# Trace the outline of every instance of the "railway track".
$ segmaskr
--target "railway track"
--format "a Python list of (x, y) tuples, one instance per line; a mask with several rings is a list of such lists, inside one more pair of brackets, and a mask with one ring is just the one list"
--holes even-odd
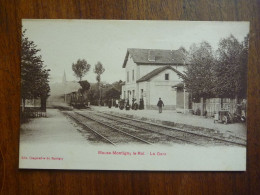
[(186, 130), (153, 123), (148, 122), (126, 117), (104, 112), (88, 111), (84, 111), (78, 110), (76, 111), (67, 111), (66, 114), (75, 121), (89, 131), (93, 132), (96, 136), (100, 137), (97, 141), (101, 141), (105, 143), (109, 143), (114, 145), (132, 143), (155, 144), (170, 144), (174, 143), (181, 144), (189, 144), (205, 146), (214, 145), (234, 145), (245, 146), (245, 144), (243, 143), (227, 140), (222, 138), (202, 134), (195, 132), (191, 132)]
[[(174, 137), (181, 140), (198, 145), (202, 145), (198, 142), (200, 142), (200, 140), (204, 142), (208, 142), (208, 144), (217, 144), (224, 145), (222, 144), (245, 146), (245, 144), (244, 143), (236, 142), (216, 137), (209, 136), (207, 135), (199, 134), (192, 132), (191, 132), (177, 128), (165, 126), (166, 125), (161, 125), (157, 124), (143, 121), (139, 120), (116, 115), (109, 113), (109, 116), (108, 114), (103, 112), (99, 112), (98, 114), (94, 113), (100, 117), (104, 117), (110, 120), (113, 120), (117, 122), (124, 123), (125, 125), (129, 125), (137, 127), (145, 130), (162, 134)], [(147, 128), (144, 128), (143, 125), (148, 125), (151, 127)], [(176, 131), (177, 132), (181, 133), (179, 135), (175, 135)], [(174, 133), (174, 135), (168, 134), (170, 133)], [(196, 141), (197, 142), (191, 141), (196, 140)], [(191, 140), (189, 138), (193, 138)]]
[[(122, 129), (125, 131), (128, 131), (129, 134), (138, 134), (139, 137), (142, 137), (143, 140), (149, 140), (150, 143), (164, 143), (164, 144), (168, 142), (171, 143), (177, 143), (181, 144), (185, 143), (197, 145), (202, 145), (187, 138), (183, 138), (186, 136), (180, 135), (173, 135), (167, 134), (157, 131), (155, 131), (150, 128), (143, 127), (136, 125), (132, 124), (128, 124), (128, 123), (121, 120), (120, 121), (110, 116), (106, 116), (98, 114), (91, 112), (91, 114), (75, 112), (78, 115), (83, 117), (90, 118), (93, 120), (99, 121), (101, 123), (108, 123), (110, 127), (114, 127)], [(94, 119), (94, 118), (98, 118), (99, 119)]]
[(90, 117), (79, 115), (78, 113), (74, 112), (62, 112), (64, 113), (75, 121), (86, 129), (94, 133), (99, 136), (102, 140), (102, 142), (105, 142), (113, 145), (117, 145), (121, 143), (133, 143), (152, 144), (150, 142), (143, 139), (135, 135), (130, 134), (119, 129), (94, 119)]
[(63, 113), (72, 119), (85, 128), (86, 128), (92, 132), (97, 135), (102, 139), (103, 139), (103, 142), (105, 139), (105, 143), (109, 143), (113, 145), (117, 145), (110, 140), (105, 137), (96, 131), (88, 125), (85, 124), (74, 116), (70, 114), (67, 113), (69, 112), (63, 112)]

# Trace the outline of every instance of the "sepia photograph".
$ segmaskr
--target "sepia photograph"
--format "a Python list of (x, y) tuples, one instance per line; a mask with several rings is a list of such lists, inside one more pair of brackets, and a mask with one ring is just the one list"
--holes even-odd
[(247, 69), (249, 45), (249, 22), (186, 21), (134, 20), (86, 20), (22, 19), (21, 56), (20, 138), (19, 159), (19, 168), (24, 169), (112, 170), (178, 171), (246, 171), (247, 121)]

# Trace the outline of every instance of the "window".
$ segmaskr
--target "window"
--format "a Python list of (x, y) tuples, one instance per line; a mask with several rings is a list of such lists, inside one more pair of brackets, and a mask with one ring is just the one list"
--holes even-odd
[(141, 98), (143, 98), (143, 89), (141, 89)]
[(127, 73), (127, 82), (129, 82), (129, 70)]
[(135, 78), (134, 75), (134, 70), (132, 70), (132, 80), (133, 82)]
[(169, 80), (169, 74), (167, 74), (169, 73), (165, 74), (165, 80)]
[(135, 98), (135, 90), (133, 90), (132, 93), (132, 98)]

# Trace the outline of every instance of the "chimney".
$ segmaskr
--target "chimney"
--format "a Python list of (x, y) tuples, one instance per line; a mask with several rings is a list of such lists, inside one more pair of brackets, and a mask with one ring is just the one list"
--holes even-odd
[(171, 61), (174, 61), (173, 52), (172, 50), (171, 53)]
[(154, 63), (155, 59), (155, 52), (151, 50), (149, 50), (148, 57), (148, 61), (153, 61)]

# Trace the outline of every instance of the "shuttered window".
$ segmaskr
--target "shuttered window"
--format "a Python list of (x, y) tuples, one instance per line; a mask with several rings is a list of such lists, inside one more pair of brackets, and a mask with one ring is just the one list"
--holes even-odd
[(169, 73), (165, 74), (165, 80), (169, 80), (169, 74), (167, 74)]

